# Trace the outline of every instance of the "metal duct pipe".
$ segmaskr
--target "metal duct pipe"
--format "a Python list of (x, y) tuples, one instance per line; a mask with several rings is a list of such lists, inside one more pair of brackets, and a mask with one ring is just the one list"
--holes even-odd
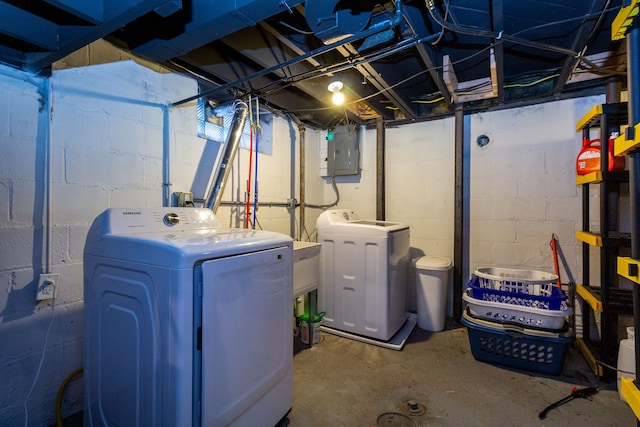
[(240, 141), (248, 113), (248, 107), (246, 103), (237, 101), (234, 105), (234, 114), (222, 157), (217, 168), (212, 185), (206, 200), (206, 208), (211, 209), (215, 214), (220, 204), (225, 185), (228, 177), (231, 171), (230, 164), (235, 157)]
[(326, 44), (330, 44), (362, 31), (369, 21), (371, 16), (371, 11), (363, 9), (355, 9), (352, 7), (357, 5), (348, 4), (339, 6), (340, 0), (306, 0), (305, 5), (305, 18), (309, 26), (316, 36)]

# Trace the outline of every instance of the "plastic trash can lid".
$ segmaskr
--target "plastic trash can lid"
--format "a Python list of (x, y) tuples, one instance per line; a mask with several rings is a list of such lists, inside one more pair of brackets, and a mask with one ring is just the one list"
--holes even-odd
[(420, 269), (437, 271), (441, 271), (448, 270), (452, 267), (452, 263), (450, 258), (446, 257), (428, 256), (423, 256), (413, 260), (413, 263), (416, 269)]

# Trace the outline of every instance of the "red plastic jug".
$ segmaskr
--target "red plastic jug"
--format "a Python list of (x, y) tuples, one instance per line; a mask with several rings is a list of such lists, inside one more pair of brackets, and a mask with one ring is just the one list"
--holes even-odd
[[(583, 175), (601, 170), (601, 163), (600, 165), (601, 154), (600, 139), (594, 139), (590, 140), (584, 137), (582, 148), (576, 160), (576, 173), (579, 175)], [(613, 155), (614, 140), (616, 136), (613, 133), (609, 140), (608, 149), (608, 171), (621, 171), (625, 169), (625, 158), (623, 157)]]

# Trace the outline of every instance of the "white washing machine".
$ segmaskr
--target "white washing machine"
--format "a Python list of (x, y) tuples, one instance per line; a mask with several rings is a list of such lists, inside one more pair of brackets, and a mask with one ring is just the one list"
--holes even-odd
[(335, 209), (323, 212), (317, 219), (318, 242), (322, 244), (320, 262), (319, 310), (327, 311), (322, 324), (328, 327), (384, 341), (388, 340), (400, 329), (407, 319), (405, 299), (407, 272), (409, 261), (410, 233), (409, 226), (395, 222), (368, 220), (361, 220), (353, 210)]
[(292, 239), (282, 234), (241, 229), (223, 229), (210, 210), (191, 208), (146, 208), (142, 209), (108, 209), (95, 220), (88, 234), (84, 255), (85, 344), (84, 365), (85, 402), (84, 426), (274, 426), (287, 414), (292, 404)]

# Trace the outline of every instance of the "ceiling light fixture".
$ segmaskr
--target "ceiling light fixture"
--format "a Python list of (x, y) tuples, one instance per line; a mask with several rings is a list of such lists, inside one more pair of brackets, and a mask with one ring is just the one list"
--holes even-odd
[(328, 86), (328, 90), (333, 93), (332, 97), (332, 101), (335, 105), (339, 105), (343, 104), (345, 99), (344, 94), (340, 91), (343, 87), (343, 83), (340, 81), (332, 81)]

